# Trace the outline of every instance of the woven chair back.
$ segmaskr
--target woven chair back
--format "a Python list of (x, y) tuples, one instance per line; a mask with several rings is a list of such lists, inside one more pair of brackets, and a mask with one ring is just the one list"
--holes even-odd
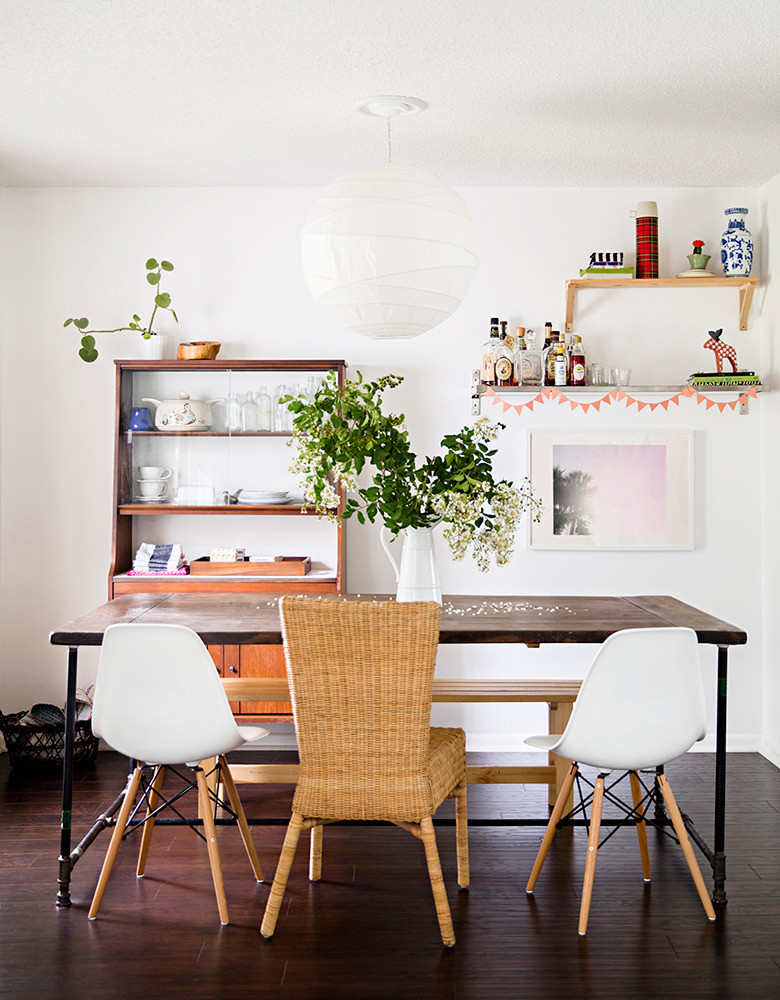
[(295, 811), (310, 817), (350, 819), (401, 819), (413, 822), (430, 813), (432, 795), (426, 764), (430, 735), (430, 711), (441, 609), (434, 601), (405, 603), (331, 600), (286, 596), (280, 602), (286, 661), (300, 755), (299, 778), (293, 805)]

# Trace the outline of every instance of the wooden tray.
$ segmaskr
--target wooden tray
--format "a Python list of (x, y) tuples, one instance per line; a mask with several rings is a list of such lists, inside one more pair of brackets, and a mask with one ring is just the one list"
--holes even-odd
[(209, 557), (202, 557), (190, 562), (190, 575), (231, 576), (304, 576), (311, 570), (311, 559), (307, 556), (277, 556), (273, 562), (250, 562), (246, 557), (243, 561), (231, 562), (219, 562), (211, 563)]

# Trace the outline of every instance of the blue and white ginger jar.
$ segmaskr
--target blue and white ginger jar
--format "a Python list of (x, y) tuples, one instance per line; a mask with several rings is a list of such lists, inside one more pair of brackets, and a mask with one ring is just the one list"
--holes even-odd
[(728, 228), (723, 234), (721, 241), (721, 258), (725, 275), (747, 277), (751, 273), (753, 257), (753, 238), (745, 226), (745, 217), (748, 213), (747, 208), (728, 208), (724, 213), (728, 218)]

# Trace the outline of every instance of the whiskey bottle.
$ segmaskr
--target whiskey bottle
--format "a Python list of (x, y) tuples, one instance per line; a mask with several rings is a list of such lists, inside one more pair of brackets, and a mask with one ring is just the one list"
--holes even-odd
[(496, 384), (495, 364), (499, 343), (499, 319), (496, 317), (490, 319), (490, 334), (488, 340), (483, 344), (482, 353), (481, 379), (483, 384), (492, 386)]
[(506, 331), (507, 321), (502, 321), (498, 348), (495, 357), (495, 384), (500, 387), (510, 386), (514, 384), (513, 377), (514, 371), (513, 352), (511, 348), (507, 343), (507, 336)]
[(524, 338), (525, 349), (521, 358), (519, 385), (542, 385), (542, 359), (541, 352), (536, 348), (537, 337), (534, 330), (528, 329)]
[(550, 331), (550, 344), (542, 351), (542, 384), (546, 386), (555, 385), (555, 364), (557, 349), (559, 345), (557, 331)]

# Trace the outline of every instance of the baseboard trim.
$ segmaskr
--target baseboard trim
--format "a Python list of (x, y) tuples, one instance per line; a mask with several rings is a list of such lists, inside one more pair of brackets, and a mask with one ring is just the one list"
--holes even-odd
[(771, 740), (765, 740), (763, 744), (760, 748), (759, 752), (776, 767), (780, 768), (780, 744)]

